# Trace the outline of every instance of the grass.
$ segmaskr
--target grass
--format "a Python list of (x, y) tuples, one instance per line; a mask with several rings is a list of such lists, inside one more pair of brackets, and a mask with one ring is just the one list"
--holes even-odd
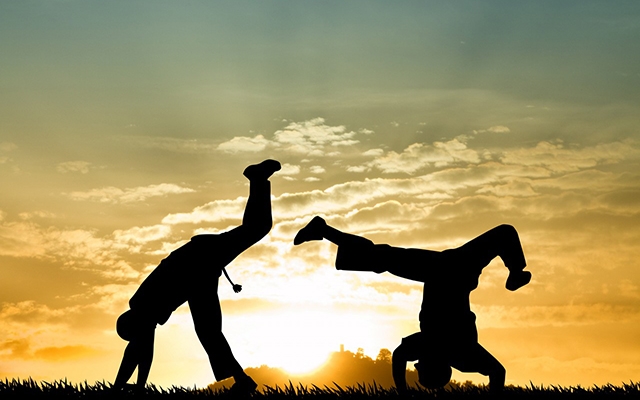
[[(272, 387), (266, 386), (260, 391), (244, 397), (258, 400), (297, 399), (392, 399), (406, 398), (419, 399), (492, 399), (497, 397), (516, 399), (581, 399), (640, 398), (640, 384), (632, 382), (619, 386), (609, 384), (586, 388), (578, 386), (568, 387), (552, 386), (536, 386), (532, 384), (526, 387), (508, 386), (500, 396), (489, 392), (485, 386), (465, 385), (447, 390), (411, 390), (407, 395), (401, 396), (393, 389), (385, 389), (375, 384), (369, 385), (359, 384), (355, 386), (343, 387), (336, 385), (329, 387), (295, 385), (291, 383), (283, 387)], [(163, 388), (152, 385), (148, 385), (144, 392), (138, 393), (127, 391), (113, 391), (108, 383), (103, 382), (74, 384), (65, 380), (54, 382), (37, 382), (33, 380), (6, 379), (0, 382), (0, 399), (87, 399), (120, 399), (144, 397), (158, 397), (175, 399), (194, 398), (235, 399), (240, 396), (230, 394), (228, 390), (196, 389), (177, 387)]]

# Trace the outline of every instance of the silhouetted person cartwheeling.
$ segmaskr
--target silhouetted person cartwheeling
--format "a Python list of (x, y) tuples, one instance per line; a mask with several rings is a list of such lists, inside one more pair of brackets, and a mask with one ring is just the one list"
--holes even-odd
[[(197, 335), (207, 353), (216, 381), (232, 377), (236, 380), (231, 389), (238, 392), (251, 392), (257, 387), (256, 383), (246, 374), (234, 356), (222, 331), (222, 315), (217, 291), (219, 277), (226, 266), (240, 254), (264, 237), (272, 228), (272, 221), (269, 177), (281, 168), (280, 163), (274, 160), (266, 160), (261, 163), (245, 168), (244, 175), (250, 180), (250, 191), (241, 225), (229, 231), (219, 234), (205, 234), (192, 237), (189, 242), (171, 253), (142, 283), (129, 302), (130, 308), (117, 319), (117, 334), (128, 342), (114, 385), (115, 388), (123, 388), (137, 367), (138, 371), (136, 388), (144, 388), (151, 366), (154, 348), (154, 337), (156, 325), (165, 323), (173, 312), (183, 303), (188, 302)], [(235, 292), (242, 288), (232, 283)]]
[(335, 264), (338, 270), (388, 272), (401, 277), (424, 283), (422, 307), (420, 313), (420, 331), (402, 339), (401, 344), (393, 351), (392, 364), (394, 381), (399, 392), (407, 391), (405, 372), (407, 362), (419, 360), (416, 367), (421, 385), (430, 388), (441, 388), (449, 382), (453, 367), (463, 372), (477, 372), (489, 377), (491, 390), (498, 391), (503, 389), (506, 371), (499, 361), (479, 344), (474, 314), (470, 308), (470, 292), (477, 288), (480, 274), (493, 258), (500, 256), (509, 271), (505, 287), (513, 292), (531, 281), (531, 273), (524, 270), (526, 262), (516, 229), (509, 225), (500, 225), (486, 232), (458, 248), (441, 251), (394, 247), (384, 244), (376, 244), (365, 238), (342, 232), (330, 226), (320, 217), (314, 217), (309, 224), (300, 230), (294, 239), (296, 245), (309, 241), (326, 239), (339, 246)]

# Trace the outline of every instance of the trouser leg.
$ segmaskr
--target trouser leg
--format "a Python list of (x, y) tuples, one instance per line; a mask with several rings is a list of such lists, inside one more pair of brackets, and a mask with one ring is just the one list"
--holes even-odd
[(240, 254), (259, 241), (270, 231), (273, 222), (272, 217), (270, 191), (270, 183), (267, 179), (258, 181), (251, 181), (250, 186), (250, 192), (244, 212), (242, 225), (219, 235), (220, 244), (218, 257), (220, 257), (222, 265), (226, 265)]
[(199, 290), (188, 302), (194, 323), (195, 331), (207, 354), (216, 380), (222, 380), (233, 376), (237, 376), (243, 374), (242, 368), (234, 356), (228, 342), (222, 332), (222, 317), (220, 305), (217, 293), (217, 283), (214, 287), (210, 287), (205, 290)]
[(468, 265), (476, 265), (484, 268), (494, 258), (499, 256), (503, 261), (510, 272), (518, 272), (523, 270), (526, 266), (526, 262), (525, 258), (518, 234), (514, 227), (510, 225), (500, 225), (475, 238), (465, 244), (459, 248), (455, 249), (456, 253), (460, 253)]
[(250, 192), (244, 212), (242, 225), (251, 227), (259, 231), (264, 231), (263, 236), (267, 234), (272, 225), (271, 194), (270, 182), (268, 180), (250, 181)]

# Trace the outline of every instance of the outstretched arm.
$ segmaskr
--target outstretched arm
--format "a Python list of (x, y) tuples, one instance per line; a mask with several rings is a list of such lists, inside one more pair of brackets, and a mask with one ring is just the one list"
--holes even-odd
[(124, 353), (123, 358), (114, 383), (114, 388), (121, 389), (125, 386), (127, 382), (132, 375), (138, 363), (134, 348), (131, 342), (129, 342), (126, 347)]
[(124, 388), (127, 382), (131, 377), (138, 366), (137, 388), (144, 388), (148, 377), (153, 357), (154, 336), (155, 330), (151, 330), (143, 335), (129, 342), (125, 349), (122, 361), (113, 386), (118, 389)]
[(147, 333), (145, 335), (137, 344), (138, 348), (138, 373), (136, 385), (138, 389), (144, 389), (150, 370), (153, 358), (154, 344), (155, 329)]
[(409, 358), (405, 348), (402, 344), (394, 350), (392, 357), (392, 372), (394, 381), (396, 388), (399, 393), (404, 393), (407, 391), (406, 376), (406, 365)]
[(489, 377), (489, 387), (492, 392), (500, 392), (504, 387), (506, 375), (506, 370), (502, 364), (498, 360), (479, 344), (478, 344), (473, 351), (468, 353), (469, 360), (464, 364), (466, 364), (464, 368), (460, 368), (453, 366), (464, 372), (476, 372)]

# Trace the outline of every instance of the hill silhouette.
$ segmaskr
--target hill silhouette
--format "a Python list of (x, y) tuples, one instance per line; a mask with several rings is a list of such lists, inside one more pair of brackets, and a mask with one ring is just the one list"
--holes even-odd
[[(375, 360), (365, 355), (362, 349), (358, 349), (355, 353), (348, 351), (332, 352), (326, 364), (311, 374), (303, 375), (292, 375), (279, 368), (273, 368), (266, 365), (253, 368), (246, 368), (245, 372), (255, 380), (260, 390), (265, 385), (271, 387), (284, 387), (291, 382), (295, 385), (301, 384), (308, 386), (315, 385), (321, 388), (325, 386), (332, 387), (337, 384), (342, 387), (360, 384), (370, 385), (375, 384), (387, 389), (394, 387), (391, 364), (391, 352), (387, 349), (381, 349)], [(418, 378), (416, 369), (407, 369), (407, 381), (410, 386), (418, 387)], [(212, 390), (232, 387), (233, 379), (228, 379), (209, 385)], [(466, 382), (462, 384), (452, 381), (449, 386), (463, 386), (472, 382)]]

